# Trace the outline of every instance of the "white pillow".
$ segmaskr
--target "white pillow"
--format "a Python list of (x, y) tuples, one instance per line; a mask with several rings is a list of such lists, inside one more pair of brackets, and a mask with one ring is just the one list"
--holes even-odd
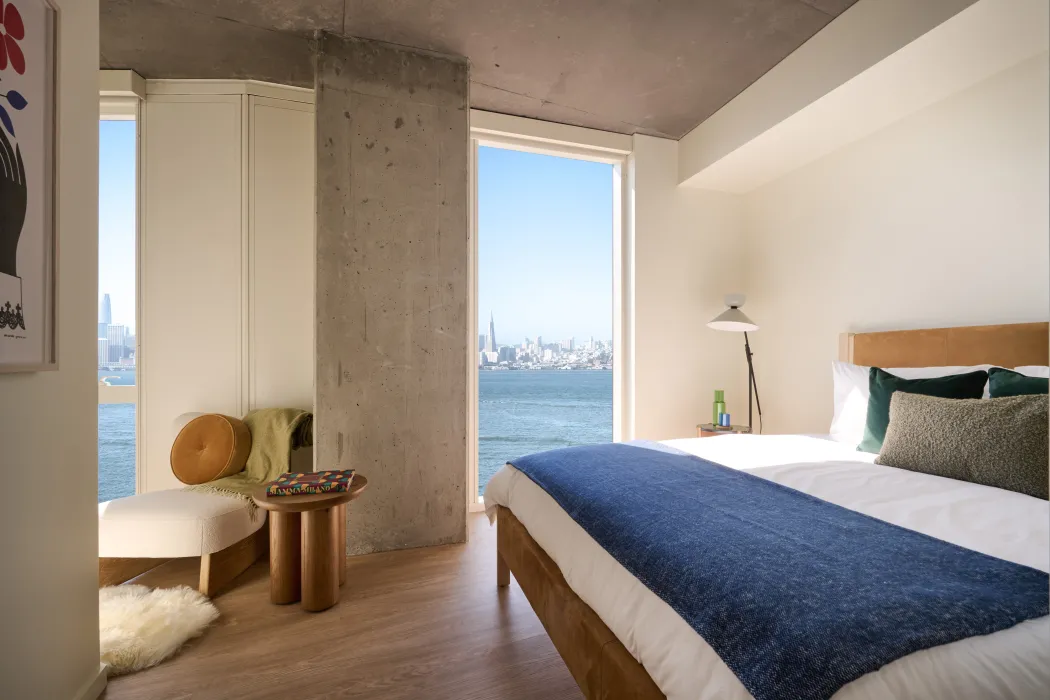
[[(864, 433), (869, 395), (869, 373), (870, 367), (835, 361), (832, 365), (834, 392), (834, 414), (829, 433), (833, 440), (855, 447), (861, 442)], [(917, 368), (884, 368), (887, 372), (906, 379), (933, 378), (990, 369), (994, 365), (927, 367)], [(988, 390), (986, 383), (985, 395), (987, 398)]]
[(1021, 366), (1013, 368), (1014, 371), (1030, 377), (1050, 378), (1050, 366)]
[(865, 423), (869, 393), (869, 368), (835, 360), (832, 364), (834, 404), (834, 413), (829, 432), (832, 440), (850, 445), (855, 448), (862, 440)]

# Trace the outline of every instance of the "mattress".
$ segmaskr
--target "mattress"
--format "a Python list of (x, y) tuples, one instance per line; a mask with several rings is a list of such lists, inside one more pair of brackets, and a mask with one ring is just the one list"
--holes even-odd
[[(1050, 505), (1046, 501), (998, 489), (873, 464), (874, 457), (817, 436), (726, 436), (666, 441), (668, 445), (732, 468), (737, 468), (865, 514), (996, 557), (1050, 572)], [(708, 644), (683, 619), (610, 556), (541, 489), (509, 464), (493, 476), (484, 494), (491, 517), (497, 504), (509, 508), (556, 564), (575, 593), (593, 609), (643, 667), (669, 700), (747, 700), (752, 697)], [(833, 696), (837, 700), (871, 700), (888, 698), (928, 700), (1007, 698), (1045, 698), (1050, 684), (1050, 617), (1043, 617), (991, 635), (967, 639), (908, 655), (843, 687)]]

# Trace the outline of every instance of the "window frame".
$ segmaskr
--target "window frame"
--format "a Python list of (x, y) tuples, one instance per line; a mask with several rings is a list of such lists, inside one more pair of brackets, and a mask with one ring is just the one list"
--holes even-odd
[(141, 193), (143, 176), (141, 143), (143, 130), (143, 103), (145, 96), (145, 80), (132, 71), (105, 71), (100, 71), (99, 121), (135, 121), (135, 127), (135, 250), (135, 386), (98, 386), (98, 404), (132, 404), (136, 405), (135, 418), (135, 494), (142, 493), (144, 485), (144, 471), (142, 467), (142, 417), (139, 408), (142, 385), (141, 378), (143, 338), (141, 333), (142, 293), (141, 275), (143, 210)]
[(471, 109), (470, 114), (469, 166), (469, 290), (467, 386), (467, 506), (469, 512), (479, 512), (485, 509), (483, 497), (479, 496), (478, 373), (477, 361), (478, 323), (478, 148), (485, 146), (609, 164), (613, 166), (613, 359), (613, 441), (618, 442), (634, 439), (634, 357), (633, 328), (634, 232), (633, 193), (634, 183), (633, 140), (631, 136)]

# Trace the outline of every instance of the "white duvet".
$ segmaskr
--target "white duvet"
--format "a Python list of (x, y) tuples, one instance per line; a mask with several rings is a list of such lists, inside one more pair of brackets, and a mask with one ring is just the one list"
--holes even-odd
[[(813, 495), (851, 509), (982, 553), (1050, 572), (1050, 504), (1046, 501), (1007, 491), (872, 464), (873, 457), (827, 440), (810, 437), (729, 435), (712, 438), (667, 441), (668, 445)], [(559, 567), (572, 589), (599, 615), (670, 700), (746, 700), (752, 697), (709, 645), (683, 619), (610, 556), (541, 489), (509, 464), (492, 477), (483, 495), (491, 519), (498, 504), (509, 508)], [(1043, 617), (991, 635), (967, 639), (908, 655), (843, 687), (834, 696), (835, 700), (944, 700), (1009, 698), (1046, 700), (1050, 695), (1050, 617)]]

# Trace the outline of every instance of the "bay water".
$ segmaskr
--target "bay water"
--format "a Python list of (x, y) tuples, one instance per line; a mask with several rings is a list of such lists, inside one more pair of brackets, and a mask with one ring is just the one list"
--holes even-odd
[(554, 370), (492, 371), (480, 370), (479, 374), (478, 433), (479, 496), (483, 494), (484, 488), (491, 476), (509, 460), (532, 453), (564, 447), (612, 441), (613, 382), (611, 370)]

